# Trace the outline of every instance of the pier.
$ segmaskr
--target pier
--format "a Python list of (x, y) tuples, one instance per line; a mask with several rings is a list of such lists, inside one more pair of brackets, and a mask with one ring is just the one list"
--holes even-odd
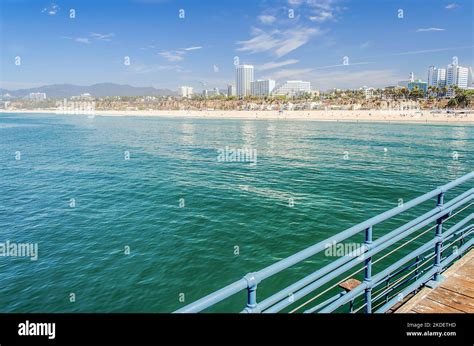
[[(246, 274), (240, 279), (176, 311), (178, 313), (196, 313), (206, 310), (232, 312), (222, 304), (241, 291), (247, 290), (247, 302), (239, 312), (248, 313), (330, 313), (334, 312), (351, 313), (430, 312), (437, 308), (439, 312), (472, 312), (473, 288), (473, 245), (474, 217), (473, 208), (474, 190), (472, 186), (474, 171), (409, 201), (360, 223), (260, 270)], [(317, 267), (295, 282), (285, 287), (276, 287), (271, 281), (273, 277), (294, 266), (308, 265), (308, 263), (327, 263), (321, 267)], [(353, 251), (342, 256), (335, 257), (327, 264), (329, 256), (321, 257), (330, 245), (347, 243), (360, 245)], [(277, 291), (262, 297), (257, 297), (257, 289), (265, 285)], [(323, 221), (314, 227), (324, 227)], [(408, 210), (411, 217), (405, 216)]]
[(474, 248), (464, 256), (442, 274), (444, 279), (440, 284), (433, 288), (426, 286), (420, 291), (398, 308), (393, 310), (397, 313), (474, 313)]

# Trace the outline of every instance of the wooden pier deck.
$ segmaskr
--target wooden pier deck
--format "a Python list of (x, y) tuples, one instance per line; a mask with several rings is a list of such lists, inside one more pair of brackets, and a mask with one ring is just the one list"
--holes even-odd
[(400, 306), (395, 308), (393, 312), (398, 313), (474, 313), (474, 249), (472, 249), (443, 273), (445, 279), (440, 285), (433, 289), (425, 287), (412, 297), (405, 302)]

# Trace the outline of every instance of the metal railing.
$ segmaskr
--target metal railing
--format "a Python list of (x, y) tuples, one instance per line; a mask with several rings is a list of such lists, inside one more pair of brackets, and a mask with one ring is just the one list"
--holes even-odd
[[(443, 270), (473, 246), (474, 216), (472, 212), (446, 230), (443, 229), (443, 223), (471, 207), (474, 196), (474, 187), (446, 202), (444, 197), (447, 191), (469, 181), (474, 178), (474, 171), (449, 183), (410, 201), (367, 220), (256, 272), (250, 273), (239, 280), (176, 311), (178, 313), (193, 313), (200, 312), (246, 289), (247, 293), (247, 304), (243, 312), (257, 312), (272, 313), (282, 311), (318, 289), (323, 288), (356, 266), (364, 265), (360, 269), (309, 299), (289, 312), (294, 312), (326, 295), (332, 290), (338, 288), (341, 283), (363, 271), (363, 280), (353, 289), (339, 292), (305, 311), (306, 313), (321, 312), (333, 312), (350, 303), (351, 312), (356, 312), (362, 309), (367, 313), (387, 311), (404, 298), (429, 282), (434, 285), (443, 279), (442, 274)], [(365, 241), (361, 248), (343, 256), (257, 303), (257, 287), (264, 280), (327, 249), (328, 244), (337, 244), (361, 232), (365, 233)], [(375, 226), (436, 197), (436, 204), (434, 208), (411, 221), (374, 240), (372, 234)], [(420, 246), (396, 260), (383, 270), (374, 275), (372, 271), (373, 265), (424, 235), (434, 229), (433, 236)], [(400, 241), (405, 241), (402, 245), (386, 253), (382, 252)], [(363, 304), (355, 311), (354, 304), (358, 298)], [(415, 236), (416, 232), (432, 224), (434, 225)], [(384, 255), (374, 261), (374, 255)], [(452, 242), (447, 246), (442, 244), (448, 241)], [(447, 248), (453, 251), (447, 256)], [(382, 285), (374, 294), (373, 290)]]

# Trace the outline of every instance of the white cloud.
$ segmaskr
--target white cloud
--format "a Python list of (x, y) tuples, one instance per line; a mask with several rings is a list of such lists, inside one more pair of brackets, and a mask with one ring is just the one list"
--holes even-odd
[(276, 21), (276, 17), (271, 15), (262, 15), (258, 16), (259, 21), (263, 24), (271, 24)]
[(451, 10), (452, 9), (459, 7), (459, 5), (455, 3), (452, 3), (448, 4), (446, 7), (445, 5), (445, 9)]
[(114, 35), (113, 33), (105, 34), (95, 33), (91, 33), (90, 36), (91, 37), (98, 40), (103, 41), (111, 41), (111, 39)]
[(279, 62), (268, 62), (261, 65), (256, 66), (256, 69), (260, 71), (264, 71), (289, 65), (298, 63), (300, 61), (295, 59), (294, 59), (291, 59), (287, 60)]
[(290, 29), (282, 31), (278, 30), (274, 30), (267, 32), (261, 29), (255, 28), (252, 31), (252, 38), (245, 41), (238, 41), (237, 43), (240, 47), (236, 50), (240, 51), (252, 53), (270, 52), (278, 57), (284, 56), (307, 43), (312, 36), (321, 34), (320, 30), (316, 28), (302, 27), (298, 27)]
[(445, 31), (445, 29), (441, 28), (431, 27), (429, 28), (420, 28), (415, 31), (420, 32), (430, 32), (441, 31)]
[(314, 22), (321, 23), (332, 20), (336, 20), (336, 14), (344, 9), (337, 5), (338, 0), (289, 0), (289, 5), (297, 7), (300, 6), (304, 9), (299, 11), (302, 12), (309, 13), (309, 19)]
[(185, 51), (188, 51), (199, 50), (203, 48), (204, 47), (198, 46), (192, 46), (190, 47), (182, 49)]
[(185, 53), (181, 51), (164, 51), (159, 53), (159, 55), (171, 62), (175, 62), (184, 60), (183, 54)]
[(133, 72), (138, 73), (151, 73), (163, 71), (171, 71), (182, 72), (182, 66), (178, 65), (149, 65), (137, 63), (133, 63), (135, 64), (130, 65), (130, 68)]
[(49, 15), (56, 15), (60, 9), (59, 6), (53, 3), (50, 6), (43, 8), (42, 13), (47, 13)]
[(74, 41), (80, 43), (87, 44), (91, 43), (90, 42), (88, 38), (77, 37), (79, 38), (75, 38)]
[(334, 18), (333, 13), (328, 11), (321, 11), (317, 14), (309, 17), (310, 20), (314, 22), (321, 23), (323, 22)]
[(361, 49), (366, 49), (372, 46), (373, 44), (373, 42), (371, 41), (367, 41), (363, 43), (359, 46), (360, 48)]

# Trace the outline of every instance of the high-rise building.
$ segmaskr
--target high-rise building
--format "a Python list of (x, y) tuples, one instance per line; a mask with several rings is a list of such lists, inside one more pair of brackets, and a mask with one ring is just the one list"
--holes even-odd
[(455, 85), (459, 87), (464, 89), (468, 87), (469, 69), (466, 67), (462, 67), (458, 65), (454, 65), (450, 64), (447, 69), (446, 78), (446, 84), (449, 88)]
[(190, 98), (193, 94), (193, 88), (188, 86), (182, 86), (179, 88), (179, 92), (181, 97)]
[(253, 82), (254, 74), (254, 65), (238, 65), (236, 68), (236, 92), (237, 96), (242, 97), (247, 96), (251, 94), (251, 82)]
[(273, 90), (275, 87), (275, 81), (270, 79), (268, 80), (261, 80), (253, 81), (251, 84), (251, 95), (255, 96), (262, 97), (270, 95)]
[(290, 96), (288, 97), (298, 96), (306, 93), (310, 93), (311, 91), (311, 86), (310, 82), (303, 81), (299, 81), (293, 80), (295, 81), (288, 81), (283, 84), (274, 88), (273, 94), (279, 96)]
[(446, 84), (446, 69), (440, 68), (438, 68), (434, 66), (430, 66), (428, 70), (428, 78), (427, 80), (428, 86), (440, 87), (440, 88), (445, 86)]

